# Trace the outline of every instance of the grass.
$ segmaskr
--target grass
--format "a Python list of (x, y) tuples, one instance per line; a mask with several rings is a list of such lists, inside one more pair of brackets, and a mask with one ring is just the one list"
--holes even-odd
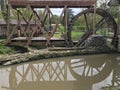
[(11, 54), (15, 53), (13, 54), (17, 53), (21, 53), (28, 52), (29, 51), (27, 47), (23, 46), (14, 46), (16, 45), (12, 46), (6, 46), (4, 43), (5, 39), (0, 39), (0, 55), (5, 54)]
[(61, 36), (63, 35), (59, 32), (58, 32), (54, 34), (54, 37), (59, 38), (63, 37)]
[(84, 33), (85, 32), (80, 32), (72, 31), (71, 34), (72, 39), (75, 40), (79, 40), (80, 38)]
[(1, 38), (0, 41), (0, 54), (9, 54), (13, 51), (12, 48), (9, 47), (4, 45), (5, 44), (3, 44), (5, 39)]
[(13, 51), (12, 48), (9, 47), (2, 44), (0, 44), (0, 54), (9, 54)]

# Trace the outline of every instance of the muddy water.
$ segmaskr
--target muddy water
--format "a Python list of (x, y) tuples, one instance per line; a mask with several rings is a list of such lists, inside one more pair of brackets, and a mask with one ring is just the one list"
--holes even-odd
[(120, 54), (105, 54), (101, 55), (94, 55), (78, 56), (62, 58), (57, 58), (44, 60), (40, 60), (32, 62), (15, 65), (4, 67), (1, 66), (0, 69), (0, 90), (107, 90), (104, 88), (108, 87), (109, 88), (110, 86), (115, 87), (119, 87), (120, 83)]

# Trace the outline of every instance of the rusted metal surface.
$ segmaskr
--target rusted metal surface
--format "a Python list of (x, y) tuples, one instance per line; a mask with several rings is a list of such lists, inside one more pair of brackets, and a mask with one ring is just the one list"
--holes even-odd
[(50, 7), (57, 7), (55, 8), (60, 7), (64, 7), (66, 5), (69, 7), (87, 7), (92, 5), (98, 0), (9, 0), (9, 4), (10, 4), (15, 7), (24, 7), (28, 5), (32, 6), (33, 7), (45, 7), (47, 5)]

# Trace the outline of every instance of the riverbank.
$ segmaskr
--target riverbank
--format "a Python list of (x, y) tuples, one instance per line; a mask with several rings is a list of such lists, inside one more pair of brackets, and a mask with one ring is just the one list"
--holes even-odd
[(66, 48), (62, 48), (58, 49), (59, 48), (55, 49), (57, 48), (47, 48), (45, 49), (36, 50), (34, 49), (30, 49), (29, 52), (23, 53), (10, 54), (9, 56), (9, 54), (5, 54), (0, 56), (0, 65), (5, 65), (18, 64), (24, 62), (39, 60), (51, 58), (65, 57), (69, 56), (82, 55), (87, 55), (96, 54), (111, 53), (117, 53), (116, 51), (112, 50), (108, 50), (102, 49), (102, 50), (86, 49), (82, 48), (84, 49), (79, 49), (75, 48), (77, 49), (69, 48), (70, 49)]

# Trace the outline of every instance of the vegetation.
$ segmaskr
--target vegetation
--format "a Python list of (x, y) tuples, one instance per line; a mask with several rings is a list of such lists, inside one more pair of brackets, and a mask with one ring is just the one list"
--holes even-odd
[(116, 21), (118, 17), (118, 10), (119, 12), (118, 8), (119, 10), (119, 6), (108, 6), (108, 2), (111, 0), (99, 0), (99, 4), (100, 4), (99, 8), (101, 8), (109, 12), (115, 19)]
[(29, 47), (19, 46), (7, 46), (3, 44), (0, 43), (0, 54), (11, 54), (20, 53), (24, 53), (29, 51), (28, 48)]
[(9, 54), (13, 51), (12, 48), (6, 46), (2, 44), (0, 44), (0, 54)]
[(7, 22), (8, 18), (6, 17), (8, 17), (6, 5), (7, 4), (7, 0), (0, 0), (1, 12), (2, 15), (4, 20)]
[(2, 13), (0, 10), (0, 19), (2, 19), (3, 18)]

